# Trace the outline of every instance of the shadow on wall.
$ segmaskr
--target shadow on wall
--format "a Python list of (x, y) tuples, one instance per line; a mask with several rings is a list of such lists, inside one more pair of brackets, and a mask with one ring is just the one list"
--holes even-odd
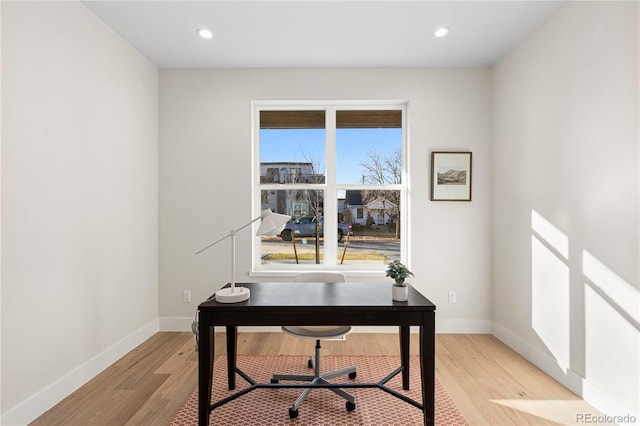
[[(566, 376), (571, 370), (580, 375), (589, 383), (610, 395), (626, 406), (638, 412), (640, 367), (640, 292), (584, 248), (575, 254), (570, 252), (569, 237), (536, 211), (531, 211), (531, 230), (532, 326)], [(572, 347), (572, 342), (584, 341), (584, 348)], [(571, 365), (582, 356), (583, 366)], [(580, 284), (580, 288), (571, 288), (572, 282)], [(572, 333), (585, 333), (574, 337)], [(569, 258), (578, 255), (576, 259)]]

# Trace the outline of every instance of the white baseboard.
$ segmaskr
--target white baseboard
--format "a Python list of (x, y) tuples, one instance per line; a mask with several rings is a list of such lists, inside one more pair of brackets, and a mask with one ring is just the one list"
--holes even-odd
[(640, 416), (637, 412), (625, 406), (614, 397), (591, 383), (571, 369), (566, 370), (562, 367), (551, 357), (547, 354), (534, 347), (510, 330), (499, 324), (493, 322), (493, 335), (522, 356), (549, 375), (568, 389), (583, 399), (605, 415), (612, 416), (630, 416), (638, 420)]
[(489, 320), (478, 320), (456, 319), (438, 319), (436, 315), (436, 333), (441, 334), (492, 334), (492, 322)]
[[(492, 325), (491, 321), (485, 320), (444, 319), (439, 321), (436, 316), (436, 333), (455, 333), (478, 334), (490, 334), (492, 330)], [(160, 331), (191, 331), (191, 324), (194, 319), (193, 317), (165, 317), (160, 319)], [(391, 326), (354, 326), (354, 332), (361, 333), (397, 333), (397, 327)], [(247, 332), (276, 332), (280, 331), (280, 327), (276, 326), (267, 326), (263, 327), (240, 327), (238, 331)], [(412, 332), (418, 332), (417, 327), (412, 327)], [(216, 331), (225, 331), (222, 327), (218, 329), (216, 326)]]
[(515, 333), (499, 324), (493, 323), (493, 335), (526, 359), (541, 369), (574, 393), (579, 394), (580, 388), (581, 378), (571, 370), (566, 371), (551, 357), (547, 354), (535, 348)]
[(194, 316), (191, 317), (159, 317), (159, 330), (161, 331), (180, 332), (191, 331), (191, 324), (195, 318)]
[(159, 331), (159, 320), (154, 319), (94, 357), (90, 359), (49, 385), (43, 388), (30, 397), (3, 413), (0, 419), (0, 425), (11, 426), (26, 425), (38, 417), (119, 359)]

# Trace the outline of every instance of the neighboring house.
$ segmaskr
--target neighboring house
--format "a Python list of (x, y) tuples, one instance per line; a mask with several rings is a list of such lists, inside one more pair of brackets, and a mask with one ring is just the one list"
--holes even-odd
[(344, 214), (345, 202), (345, 198), (339, 195), (338, 198), (338, 222), (344, 222)]
[(355, 224), (366, 225), (366, 217), (364, 213), (364, 206), (362, 200), (362, 195), (361, 191), (355, 190), (347, 190), (345, 193), (345, 199), (344, 203), (343, 212), (349, 211), (352, 223)]
[(355, 224), (366, 226), (367, 224), (384, 225), (389, 223), (391, 216), (390, 214), (397, 210), (397, 205), (389, 201), (378, 198), (365, 204), (363, 201), (362, 192), (357, 190), (348, 190), (345, 195), (344, 208), (343, 212), (348, 210), (351, 216), (351, 222)]
[(314, 173), (314, 168), (312, 162), (262, 162), (260, 165), (260, 182), (263, 183), (324, 183), (324, 174), (320, 174)]
[(377, 198), (370, 202), (365, 205), (365, 211), (369, 216), (373, 218), (373, 223), (376, 225), (385, 225), (389, 223), (392, 215), (397, 216), (397, 205), (389, 200), (385, 200), (380, 198)]
[[(273, 184), (320, 183), (324, 183), (325, 178), (324, 174), (315, 173), (312, 162), (260, 162), (260, 183), (264, 184), (275, 183)], [(261, 209), (270, 209), (276, 212), (287, 214), (297, 218), (311, 214), (311, 205), (313, 202), (308, 192), (304, 190), (288, 189), (271, 189), (262, 192), (261, 199)]]

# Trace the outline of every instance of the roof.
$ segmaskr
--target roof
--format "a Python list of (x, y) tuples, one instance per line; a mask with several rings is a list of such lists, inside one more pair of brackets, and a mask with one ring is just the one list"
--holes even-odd
[(362, 196), (362, 191), (358, 190), (346, 190), (345, 193), (345, 204), (347, 204), (350, 206), (359, 206), (363, 205)]

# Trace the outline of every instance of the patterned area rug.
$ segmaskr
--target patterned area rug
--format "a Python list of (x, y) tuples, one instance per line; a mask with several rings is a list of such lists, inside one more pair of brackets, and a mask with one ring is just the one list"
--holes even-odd
[[(350, 412), (346, 410), (344, 400), (327, 389), (314, 389), (299, 408), (297, 419), (289, 419), (289, 407), (303, 389), (256, 389), (212, 411), (210, 425), (289, 425), (293, 426), (326, 425), (418, 425), (423, 423), (422, 412), (417, 408), (377, 388), (353, 388), (347, 390), (356, 397), (356, 409)], [(307, 366), (308, 356), (246, 356), (238, 355), (237, 366), (258, 383), (269, 383), (272, 373), (311, 374)], [(330, 371), (352, 365), (357, 367), (357, 376), (354, 382), (365, 383), (377, 382), (400, 365), (399, 356), (322, 356), (322, 371)], [(435, 425), (463, 426), (468, 424), (440, 383), (436, 379), (435, 396)], [(215, 360), (212, 398), (214, 402), (224, 398), (247, 386), (245, 379), (237, 376), (237, 390), (227, 391), (226, 366), (226, 355), (221, 355)], [(419, 373), (419, 356), (413, 355), (410, 359), (410, 391), (402, 390), (400, 373), (388, 382), (387, 386), (421, 403), (421, 387)], [(197, 387), (171, 422), (171, 426), (197, 425), (198, 392)], [(346, 383), (350, 380), (346, 376), (333, 379), (334, 383)]]

